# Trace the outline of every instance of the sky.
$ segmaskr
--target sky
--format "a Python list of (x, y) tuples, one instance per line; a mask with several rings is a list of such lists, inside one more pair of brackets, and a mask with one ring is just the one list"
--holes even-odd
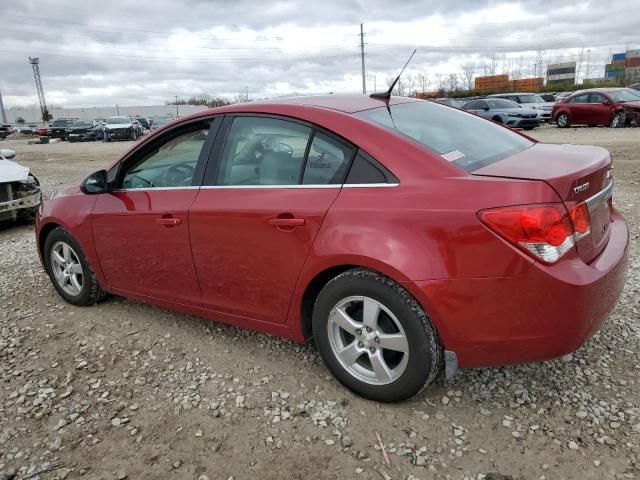
[(581, 69), (579, 76), (600, 77), (612, 52), (640, 49), (639, 0), (577, 1), (573, 0), (536, 0), (516, 2), (477, 0), (324, 0), (320, 1), (210, 0), (94, 0), (18, 1), (0, 0), (0, 87), (6, 107), (37, 105), (36, 89), (28, 57), (38, 57), (47, 104), (68, 107), (163, 104), (176, 98), (208, 95), (232, 99), (247, 93), (250, 99), (303, 94), (362, 93), (359, 25), (363, 23), (367, 91), (386, 89), (387, 82), (397, 74), (413, 50), (418, 51), (403, 76), (405, 88), (430, 91), (453, 82), (464, 88), (469, 73), (508, 72), (513, 77), (530, 77), (546, 70), (546, 63), (578, 61)]

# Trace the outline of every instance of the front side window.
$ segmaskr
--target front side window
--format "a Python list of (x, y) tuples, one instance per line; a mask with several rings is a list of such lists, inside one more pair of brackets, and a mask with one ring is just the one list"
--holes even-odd
[(415, 141), (466, 171), (470, 172), (520, 152), (532, 146), (533, 142), (510, 130), (485, 120), (458, 110), (449, 108), (430, 102), (411, 102), (389, 106), (389, 112), (385, 106), (359, 112), (355, 115), (365, 120), (382, 126), (396, 133)]
[(605, 99), (605, 97), (603, 95), (595, 93), (592, 93), (590, 99), (590, 103), (595, 104), (602, 103)]
[(138, 161), (128, 166), (125, 170), (121, 189), (141, 189), (191, 186), (199, 156), (208, 133), (208, 124), (202, 124), (193, 130), (171, 138)]
[(580, 95), (573, 97), (570, 101), (570, 103), (581, 104), (589, 103), (589, 94), (582, 94), (584, 95)]
[(218, 185), (229, 186), (258, 185), (298, 185), (312, 128), (282, 119), (260, 117), (238, 117), (233, 120), (225, 145), (218, 175)]

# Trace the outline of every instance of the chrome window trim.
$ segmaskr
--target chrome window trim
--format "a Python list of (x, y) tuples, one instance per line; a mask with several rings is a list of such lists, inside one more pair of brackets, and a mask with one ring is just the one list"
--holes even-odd
[(113, 192), (157, 191), (180, 190), (205, 189), (272, 189), (276, 188), (285, 189), (329, 189), (352, 188), (381, 188), (398, 187), (400, 183), (371, 183), (369, 184), (305, 184), (283, 185), (237, 185), (195, 186), (171, 187), (148, 187), (142, 188), (114, 189)]
[(134, 188), (118, 189), (114, 189), (113, 192), (122, 192), (143, 191), (153, 191), (176, 190), (183, 190), (200, 189), (200, 186), (181, 186), (179, 187), (154, 187)]

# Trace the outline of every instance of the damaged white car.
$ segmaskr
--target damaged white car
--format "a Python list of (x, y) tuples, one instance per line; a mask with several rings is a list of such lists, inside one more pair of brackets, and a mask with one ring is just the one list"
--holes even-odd
[(41, 201), (42, 195), (39, 182), (35, 176), (31, 174), (28, 168), (11, 160), (15, 157), (16, 152), (8, 149), (0, 149), (0, 221), (11, 220), (30, 220), (34, 218)]

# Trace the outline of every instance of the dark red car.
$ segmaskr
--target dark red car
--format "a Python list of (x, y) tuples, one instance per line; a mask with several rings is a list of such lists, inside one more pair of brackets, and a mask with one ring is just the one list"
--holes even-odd
[(111, 293), (305, 342), (313, 339), (329, 369), (345, 385), (368, 398), (393, 402), (416, 394), (445, 367), (448, 376), (458, 367), (478, 367), (545, 360), (576, 350), (592, 335), (615, 304), (626, 279), (628, 232), (624, 219), (612, 206), (611, 158), (605, 148), (542, 144), (485, 119), (443, 105), (406, 98), (377, 99), (366, 96), (325, 96), (243, 104), (214, 109), (174, 121), (136, 143), (121, 159), (44, 203), (37, 218), (37, 245), (43, 264), (62, 298), (75, 305), (89, 305)]
[(638, 123), (640, 119), (640, 93), (627, 88), (599, 88), (595, 89), (578, 91), (562, 101), (555, 104), (552, 111), (552, 117), (559, 127), (567, 128), (573, 125), (585, 125), (594, 126), (601, 125), (619, 128), (634, 122)]

